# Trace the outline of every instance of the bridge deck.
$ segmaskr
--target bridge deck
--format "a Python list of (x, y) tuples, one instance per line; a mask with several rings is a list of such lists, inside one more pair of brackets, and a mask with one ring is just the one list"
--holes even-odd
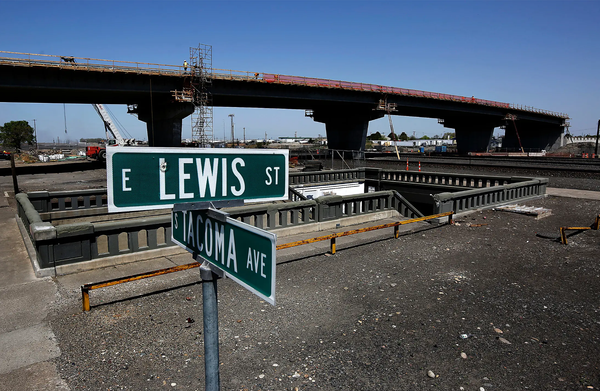
[[(363, 83), (267, 73), (217, 69), (212, 68), (210, 72), (212, 79), (251, 81), (256, 82), (294, 85), (381, 93), (467, 103), (476, 105), (496, 107), (531, 112), (565, 119), (569, 118), (567, 114), (549, 111), (528, 106), (467, 97), (463, 96)], [(133, 62), (64, 56), (0, 51), (0, 65), (54, 68), (101, 72), (145, 74), (152, 75), (189, 77), (194, 70), (187, 71), (183, 66), (149, 63)]]

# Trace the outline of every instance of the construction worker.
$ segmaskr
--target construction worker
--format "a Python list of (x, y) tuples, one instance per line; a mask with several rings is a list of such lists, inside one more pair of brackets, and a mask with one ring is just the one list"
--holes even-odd
[(184, 72), (188, 72), (187, 71), (188, 64), (186, 60), (185, 59), (183, 64)]

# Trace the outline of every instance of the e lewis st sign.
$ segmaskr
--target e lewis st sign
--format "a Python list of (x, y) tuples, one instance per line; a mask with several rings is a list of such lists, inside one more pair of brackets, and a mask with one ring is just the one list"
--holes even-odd
[(192, 253), (198, 255), (213, 265), (225, 272), (227, 276), (271, 304), (275, 306), (276, 242), (276, 235), (258, 228), (228, 217), (226, 213), (213, 209), (187, 209), (189, 204), (180, 204), (174, 206), (172, 214), (172, 241)]
[(264, 201), (288, 199), (288, 150), (214, 149), (178, 148), (110, 147), (107, 150), (107, 171), (108, 205), (109, 212), (120, 212), (168, 208), (178, 203), (189, 202), (241, 199), (247, 201)]

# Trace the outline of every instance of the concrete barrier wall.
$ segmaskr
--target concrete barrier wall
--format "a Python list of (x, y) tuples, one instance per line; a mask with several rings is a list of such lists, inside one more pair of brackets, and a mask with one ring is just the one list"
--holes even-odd
[(108, 207), (106, 189), (91, 189), (89, 190), (79, 190), (75, 192), (71, 191), (54, 191), (50, 192), (46, 191), (31, 192), (27, 194), (29, 199), (39, 213), (43, 213), (59, 211), (88, 209), (93, 208)]
[(526, 178), (518, 178), (518, 181), (504, 185), (456, 192), (451, 193), (449, 192), (433, 195), (434, 205), (434, 214), (452, 211), (456, 213), (466, 212), (472, 210), (541, 197), (545, 196), (548, 182), (547, 178), (531, 178), (527, 180), (520, 181)]
[[(40, 268), (50, 268), (55, 266), (164, 248), (176, 245), (171, 240), (170, 215), (129, 219), (112, 222), (93, 223), (85, 222), (54, 226), (40, 217), (49, 213), (74, 215), (94, 209), (103, 210), (106, 206), (106, 189), (93, 189), (81, 191), (39, 192), (17, 195), (18, 212), (29, 238), (34, 245)], [(456, 213), (539, 197), (545, 195), (548, 180), (543, 178), (508, 177), (415, 172), (362, 168), (361, 169), (324, 172), (296, 173), (291, 175), (290, 183), (315, 183), (363, 180), (380, 191), (382, 183), (399, 182), (432, 186), (445, 186), (453, 190), (468, 188), (462, 191), (442, 192), (431, 196), (435, 214), (451, 211)], [(403, 216), (409, 218), (422, 217), (422, 213), (396, 191), (390, 190), (346, 196), (332, 196), (320, 197), (316, 200), (300, 200), (292, 202), (253, 205), (226, 209), (231, 217), (265, 230), (289, 228), (388, 211), (397, 211)]]
[(430, 172), (422, 172), (368, 168), (366, 169), (366, 179), (385, 181), (439, 185), (476, 188), (499, 186), (516, 182), (529, 180), (530, 178), (511, 177), (488, 175), (465, 174)]
[(365, 179), (365, 170), (361, 168), (359, 169), (338, 170), (332, 171), (295, 172), (289, 174), (289, 185), (293, 187), (298, 185), (322, 183), (333, 183), (337, 182), (360, 181)]
[[(544, 178), (512, 177), (501, 176), (426, 172), (417, 172), (371, 168), (366, 168), (365, 183), (379, 191), (387, 188), (404, 185), (418, 188), (422, 187), (425, 193), (431, 193), (430, 197), (434, 205), (431, 213), (435, 214), (453, 211), (457, 213), (513, 202), (540, 197), (546, 194), (548, 179)], [(449, 191), (443, 191), (445, 187)], [(459, 190), (465, 188), (469, 190)]]
[[(19, 206), (19, 216), (27, 230), (36, 253), (35, 255), (40, 268), (44, 269), (62, 265), (165, 248), (176, 245), (171, 241), (171, 215), (128, 219), (111, 222), (83, 222), (54, 226), (50, 223), (42, 221), (40, 214), (26, 194), (21, 194), (17, 197)], [(396, 210), (405, 217), (421, 217), (418, 211), (396, 192), (384, 191), (347, 196), (333, 196), (310, 200), (272, 204), (263, 204), (225, 209), (231, 217), (262, 229), (269, 230), (298, 227), (313, 223), (329, 222), (341, 219)], [(34, 197), (37, 207), (46, 208), (49, 203), (49, 197), (57, 198), (57, 194), (47, 194), (48, 199), (44, 199), (41, 192), (35, 192)], [(79, 199), (79, 192), (63, 192), (60, 197)], [(71, 214), (69, 203), (65, 202), (64, 213)], [(96, 193), (87, 191), (86, 195)]]

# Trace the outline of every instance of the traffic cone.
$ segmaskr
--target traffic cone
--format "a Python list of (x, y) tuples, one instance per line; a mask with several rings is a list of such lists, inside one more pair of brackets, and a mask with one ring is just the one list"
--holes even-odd
[(419, 171), (420, 173), (421, 169), (421, 164), (419, 160), (418, 172)]
[(406, 167), (406, 171), (409, 171), (409, 161), (407, 157)]

